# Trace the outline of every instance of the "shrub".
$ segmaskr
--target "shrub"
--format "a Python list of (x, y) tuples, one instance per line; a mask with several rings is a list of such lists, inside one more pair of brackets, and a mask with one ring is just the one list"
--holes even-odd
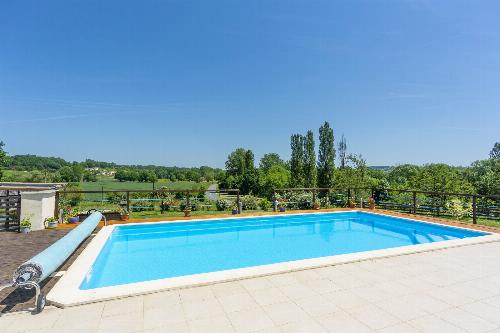
[(268, 199), (264, 198), (260, 200), (259, 205), (261, 209), (265, 211), (269, 210), (272, 206), (272, 204)]
[(247, 196), (242, 196), (240, 200), (241, 200), (242, 209), (245, 210), (257, 210), (259, 206), (259, 198), (251, 195), (245, 195)]
[(457, 199), (453, 199), (448, 202), (447, 202), (446, 206), (451, 215), (455, 218), (460, 220), (461, 219), (468, 217), (470, 217), (472, 213), (472, 207), (470, 203), (463, 203), (461, 200)]
[(229, 210), (232, 205), (232, 204), (229, 200), (223, 199), (219, 199), (216, 203), (216, 207), (218, 211), (222, 211)]

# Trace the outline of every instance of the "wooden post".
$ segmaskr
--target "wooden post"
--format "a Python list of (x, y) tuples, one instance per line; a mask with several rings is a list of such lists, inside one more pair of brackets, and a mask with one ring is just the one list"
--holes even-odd
[(240, 193), (238, 189), (237, 194), (237, 204), (238, 214), (241, 214), (241, 209), (242, 209), (240, 197)]
[(316, 192), (314, 189), (312, 192), (313, 197), (312, 198), (313, 203), (312, 201), (312, 204), (313, 206), (316, 201)]
[(413, 191), (413, 210), (412, 208), (413, 214), (416, 214), (416, 209), (417, 205), (416, 200), (416, 191)]
[(126, 208), (128, 214), (130, 211), (130, 193), (128, 190), (126, 193)]
[(5, 213), (6, 217), (5, 222), (5, 230), (8, 231), (9, 231), (10, 223), (9, 224), (10, 218), (10, 205), (9, 190), (6, 190), (5, 205)]
[(16, 208), (17, 224), (18, 226), (17, 231), (20, 232), (20, 224), (21, 218), (20, 220), (21, 212), (21, 193), (22, 192), (18, 191), (18, 198)]
[(477, 199), (476, 195), (473, 195), (472, 212), (472, 214), (473, 224), (477, 224)]
[(59, 191), (56, 191), (55, 196), (55, 203), (54, 212), (54, 216), (57, 220), (59, 217)]

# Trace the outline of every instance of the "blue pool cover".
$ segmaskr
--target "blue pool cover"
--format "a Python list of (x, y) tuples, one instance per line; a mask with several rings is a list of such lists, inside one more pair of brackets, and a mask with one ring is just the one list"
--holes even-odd
[(343, 213), (330, 213), (274, 216), (266, 217), (210, 220), (201, 222), (163, 223), (116, 226), (81, 285), (79, 289), (88, 289), (202, 273), (343, 254), (487, 235), (485, 233), (404, 219), (362, 212), (345, 212)]
[[(98, 224), (102, 218), (101, 212), (94, 212), (79, 225), (74, 229), (43, 251), (21, 265), (16, 271), (13, 278), (13, 282), (20, 282), (28, 280), (39, 283), (49, 276), (52, 273), (71, 255), (83, 240), (88, 237)], [(18, 281), (21, 276), (22, 280)]]

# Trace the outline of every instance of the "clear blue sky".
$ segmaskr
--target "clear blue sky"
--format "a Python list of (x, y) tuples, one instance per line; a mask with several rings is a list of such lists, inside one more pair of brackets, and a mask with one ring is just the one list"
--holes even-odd
[(289, 136), (294, 133), (317, 129), (325, 119), (332, 124), (337, 138), (345, 134), (350, 152), (361, 153), (371, 165), (440, 162), (463, 165), (486, 157), (494, 142), (500, 140), (500, 1), (367, 0), (199, 1), (37, 1), (0, 1), (0, 140), (5, 141), (9, 154), (30, 153), (63, 157), (70, 160), (94, 159), (124, 163), (193, 166), (205, 165), (222, 166), (229, 152), (239, 146), (252, 149), (259, 159), (265, 152), (276, 152), (289, 159)]

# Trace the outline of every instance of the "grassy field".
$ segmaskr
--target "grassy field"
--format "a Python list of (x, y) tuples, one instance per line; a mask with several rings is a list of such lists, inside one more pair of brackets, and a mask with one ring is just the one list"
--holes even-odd
[[(81, 190), (118, 190), (153, 190), (153, 183), (136, 182), (132, 181), (121, 182), (117, 181), (110, 177), (100, 177), (97, 182), (81, 182), (80, 184)], [(154, 183), (154, 188), (157, 189), (164, 187), (171, 189), (197, 189), (201, 188), (206, 189), (212, 183), (208, 182), (177, 181), (173, 182), (169, 180), (161, 179)]]

